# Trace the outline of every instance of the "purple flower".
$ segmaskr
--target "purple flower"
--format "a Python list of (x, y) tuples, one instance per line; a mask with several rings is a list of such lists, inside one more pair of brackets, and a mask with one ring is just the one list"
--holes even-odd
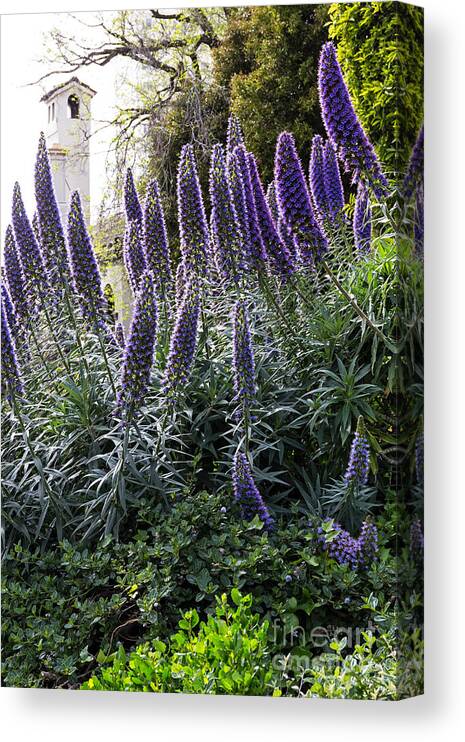
[(152, 270), (157, 283), (159, 292), (163, 293), (164, 288), (172, 283), (172, 276), (170, 255), (164, 215), (157, 180), (153, 179), (147, 187), (143, 218), (143, 231), (147, 264), (148, 268)]
[(420, 183), (417, 187), (415, 197), (414, 222), (414, 241), (415, 253), (419, 258), (423, 259), (424, 249), (424, 196), (423, 187)]
[(275, 179), (277, 200), (280, 214), (297, 239), (302, 263), (306, 266), (313, 265), (314, 261), (322, 258), (328, 248), (326, 239), (314, 215), (302, 165), (297, 153), (293, 135), (287, 132), (282, 132), (278, 138), (275, 160)]
[(127, 224), (135, 220), (142, 228), (143, 217), (142, 210), (133, 178), (132, 169), (127, 168), (124, 187), (124, 202)]
[(124, 349), (125, 347), (125, 337), (124, 330), (123, 326), (121, 322), (117, 322), (115, 329), (115, 338), (117, 343), (120, 348)]
[(178, 264), (176, 272), (175, 286), (176, 294), (176, 306), (179, 308), (182, 303), (186, 286), (186, 271), (185, 266), (182, 260)]
[(412, 523), (410, 529), (410, 552), (414, 558), (421, 558), (423, 554), (424, 546), (424, 537), (420, 520), (417, 517)]
[(178, 216), (180, 231), (180, 243), (182, 256), (189, 274), (206, 275), (209, 244), (209, 233), (192, 144), (182, 146), (177, 179)]
[(25, 280), (17, 249), (16, 243), (11, 225), (8, 225), (6, 231), (4, 253), (5, 271), (10, 293), (18, 319), (22, 321), (26, 319), (28, 315), (27, 297)]
[(418, 185), (422, 185), (423, 181), (424, 161), (424, 126), (422, 125), (413, 148), (405, 177), (403, 186), (405, 198), (410, 198)]
[(309, 182), (315, 208), (315, 212), (321, 224), (324, 224), (325, 215), (327, 215), (329, 210), (326, 192), (324, 172), (324, 139), (319, 135), (314, 135), (312, 143), (309, 171)]
[(235, 147), (240, 146), (245, 144), (240, 122), (239, 118), (233, 114), (231, 114), (228, 121), (227, 134), (227, 151), (228, 157), (232, 154)]
[(179, 390), (183, 388), (188, 380), (193, 362), (197, 343), (198, 322), (200, 309), (200, 293), (195, 279), (186, 285), (182, 302), (177, 309), (175, 326), (171, 337), (169, 353), (163, 381), (163, 387), (168, 397), (176, 397)]
[(121, 390), (118, 396), (118, 406), (124, 406), (130, 413), (137, 412), (144, 400), (149, 384), (154, 354), (158, 314), (153, 275), (150, 271), (146, 271), (141, 278), (136, 296), (132, 320), (128, 338), (125, 347), (123, 365), (121, 375)]
[(52, 286), (65, 285), (70, 282), (70, 264), (60, 212), (55, 195), (49, 155), (44, 134), (41, 132), (35, 166), (35, 193), (37, 208), (39, 235), (37, 240), (41, 247), (45, 263)]
[(353, 227), (355, 244), (356, 250), (359, 255), (370, 253), (372, 228), (371, 225), (371, 208), (367, 186), (361, 181), (359, 181), (357, 189), (353, 220)]
[(47, 273), (42, 254), (24, 207), (19, 184), (15, 182), (13, 197), (12, 222), (19, 256), (26, 284), (26, 292), (29, 293), (28, 304), (34, 305), (43, 301), (49, 293), (49, 283)]
[(292, 232), (287, 225), (283, 218), (279, 216), (277, 223), (277, 231), (279, 236), (281, 240), (288, 250), (291, 257), (292, 261), (296, 264), (298, 260), (298, 244), (297, 240)]
[(273, 219), (276, 225), (277, 225), (279, 217), (279, 211), (276, 193), (276, 188), (274, 180), (269, 183), (266, 193), (266, 200), (271, 213)]
[(19, 343), (23, 340), (21, 329), (10, 294), (6, 285), (2, 283), (1, 290), (1, 297), (3, 304), (8, 325), (16, 348), (19, 349)]
[(37, 211), (35, 212), (34, 212), (31, 224), (37, 241), (43, 253), (43, 250), (40, 231), (39, 219)]
[[(323, 551), (340, 564), (349, 566), (353, 571), (359, 567), (368, 567), (376, 558), (378, 550), (378, 535), (376, 527), (368, 517), (362, 524), (359, 537), (354, 537), (338, 523), (327, 520), (317, 529), (317, 539)], [(330, 525), (330, 533), (324, 526)]]
[(378, 551), (378, 534), (376, 526), (369, 517), (362, 524), (360, 534), (358, 538), (359, 546), (359, 563), (362, 565), (369, 566), (376, 559), (376, 555)]
[(89, 323), (103, 326), (106, 307), (106, 303), (102, 288), (100, 274), (92, 243), (88, 232), (82, 210), (79, 192), (73, 191), (71, 198), (67, 229), (73, 280), (76, 293), (77, 293), (82, 314)]
[[(266, 251), (263, 243), (256, 210), (247, 152), (243, 146), (239, 146), (234, 149), (231, 161), (241, 176), (244, 190), (245, 208), (248, 225), (248, 231), (244, 232), (247, 240), (247, 252), (250, 266), (255, 269), (259, 270), (266, 264), (267, 258)], [(236, 205), (236, 214), (240, 208)]]
[(124, 260), (132, 290), (134, 295), (137, 293), (140, 281), (142, 276), (147, 269), (147, 263), (140, 223), (136, 220), (132, 220), (127, 224), (123, 249)]
[(233, 209), (236, 216), (240, 232), (242, 236), (245, 259), (250, 263), (250, 236), (248, 208), (244, 180), (237, 153), (234, 153), (228, 157), (228, 178)]
[(369, 183), (378, 197), (386, 193), (388, 184), (374, 149), (367, 136), (356, 114), (338, 61), (336, 48), (332, 42), (328, 42), (323, 45), (320, 57), (318, 77), (320, 101), (323, 119), (328, 135), (335, 146), (339, 157), (343, 163), (346, 170), (352, 173), (354, 183), (361, 178), (365, 178)]
[(234, 308), (233, 325), (233, 363), (235, 399), (240, 405), (243, 413), (249, 410), (251, 404), (255, 397), (256, 389), (254, 357), (247, 312), (244, 300), (238, 300)]
[(370, 450), (368, 441), (364, 429), (363, 419), (360, 417), (358, 421), (357, 428), (352, 442), (347, 470), (345, 474), (345, 480), (347, 484), (355, 483), (357, 485), (366, 485), (368, 478)]
[(248, 461), (244, 453), (237, 451), (234, 457), (233, 470), (233, 488), (235, 498), (241, 509), (242, 515), (245, 519), (250, 520), (257, 514), (264, 524), (265, 528), (269, 531), (273, 529), (274, 522), (254, 482)]
[(333, 143), (328, 139), (324, 146), (323, 159), (324, 181), (328, 211), (328, 218), (333, 226), (337, 226), (342, 223), (342, 214), (344, 206), (344, 195), (341, 177), (335, 149)]
[(225, 155), (221, 143), (213, 146), (210, 171), (210, 195), (212, 207), (212, 226), (211, 230), (218, 269), (225, 280), (233, 280), (238, 282), (245, 268), (243, 241), (235, 211), (233, 205), (229, 186)]
[(16, 354), (15, 344), (10, 329), (7, 318), (6, 310), (2, 299), (1, 305), (1, 378), (2, 394), (10, 401), (17, 395), (23, 395), (24, 389), (19, 366)]
[(291, 257), (287, 248), (281, 240), (278, 234), (269, 208), (266, 200), (263, 188), (258, 172), (256, 161), (252, 154), (248, 154), (248, 161), (258, 225), (260, 230), (262, 241), (274, 272), (284, 281), (293, 273), (293, 266)]

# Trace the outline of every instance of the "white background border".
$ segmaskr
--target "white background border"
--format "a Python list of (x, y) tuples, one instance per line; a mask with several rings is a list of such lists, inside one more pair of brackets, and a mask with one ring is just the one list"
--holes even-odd
[[(426, 437), (426, 468), (427, 490), (426, 523), (427, 684), (425, 697), (399, 703), (218, 697), (160, 696), (148, 694), (119, 694), (37, 690), (0, 689), (0, 719), (6, 739), (71, 742), (132, 740), (183, 739), (187, 742), (268, 740), (340, 740), (349, 741), (419, 740), (456, 739), (465, 704), (464, 673), (464, 594), (463, 551), (465, 518), (464, 463), (465, 459), (464, 416), (465, 361), (464, 348), (465, 247), (462, 230), (465, 216), (464, 163), (465, 112), (464, 95), (465, 3), (461, 0), (424, 0), (426, 27), (426, 314), (427, 318)], [(1, 13), (105, 9), (166, 6), (171, 3), (141, 3), (95, 0), (71, 1), (2, 0)], [(207, 5), (211, 3), (185, 1), (183, 5)]]

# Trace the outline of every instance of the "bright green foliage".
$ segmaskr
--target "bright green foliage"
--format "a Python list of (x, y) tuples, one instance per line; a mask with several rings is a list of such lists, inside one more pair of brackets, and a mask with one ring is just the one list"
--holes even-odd
[(366, 3), (336, 3), (330, 6), (329, 13), (331, 21), (328, 34), (336, 43), (340, 63), (358, 114), (388, 171), (398, 171), (407, 161), (423, 119), (423, 9), (412, 5), (394, 2), (370, 2)]
[(187, 611), (179, 623), (179, 630), (171, 638), (169, 647), (160, 641), (140, 646), (127, 658), (122, 648), (116, 653), (111, 666), (102, 668), (99, 674), (91, 677), (81, 688), (88, 690), (111, 690), (251, 695), (271, 693), (269, 685), (273, 677), (271, 662), (271, 647), (267, 641), (268, 622), (260, 622), (258, 614), (253, 614), (251, 608), (252, 599), (250, 595), (243, 597), (236, 588), (230, 595), (235, 606), (229, 606), (225, 593), (216, 600), (215, 614), (201, 622), (195, 608)]

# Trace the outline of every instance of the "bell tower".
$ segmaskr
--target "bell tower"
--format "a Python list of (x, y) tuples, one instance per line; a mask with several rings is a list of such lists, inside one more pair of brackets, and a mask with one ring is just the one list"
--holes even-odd
[(73, 77), (43, 95), (41, 99), (47, 106), (47, 117), (46, 136), (51, 162), (55, 191), (63, 222), (66, 223), (71, 194), (75, 189), (80, 192), (84, 213), (87, 223), (90, 221), (90, 185), (89, 140), (91, 132), (91, 101), (96, 91), (80, 81), (77, 77)]

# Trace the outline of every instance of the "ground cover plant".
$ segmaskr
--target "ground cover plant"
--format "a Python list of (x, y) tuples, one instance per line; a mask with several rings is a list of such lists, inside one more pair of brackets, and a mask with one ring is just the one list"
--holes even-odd
[(179, 154), (177, 181), (178, 234), (174, 242), (167, 237), (162, 188), (152, 179), (142, 198), (130, 168), (124, 186), (125, 226), (123, 257), (133, 295), (131, 326), (113, 325), (79, 194), (73, 193), (66, 225), (59, 216), (45, 138), (40, 135), (35, 172), (36, 217), (29, 219), (18, 183), (13, 191), (12, 224), (6, 229), (2, 291), (3, 493), (3, 681), (5, 685), (164, 692), (216, 693), (397, 699), (422, 692), (422, 378), (423, 128), (419, 131), (407, 167), (394, 160), (386, 170), (361, 124), (342, 73), (336, 47), (330, 40), (321, 47), (317, 76), (324, 136), (313, 136), (310, 163), (303, 163), (291, 131), (282, 131), (276, 140), (273, 181), (263, 183), (260, 164), (244, 137), (240, 120), (232, 113), (222, 140), (211, 148), (208, 195), (201, 190), (195, 143), (184, 144)]

